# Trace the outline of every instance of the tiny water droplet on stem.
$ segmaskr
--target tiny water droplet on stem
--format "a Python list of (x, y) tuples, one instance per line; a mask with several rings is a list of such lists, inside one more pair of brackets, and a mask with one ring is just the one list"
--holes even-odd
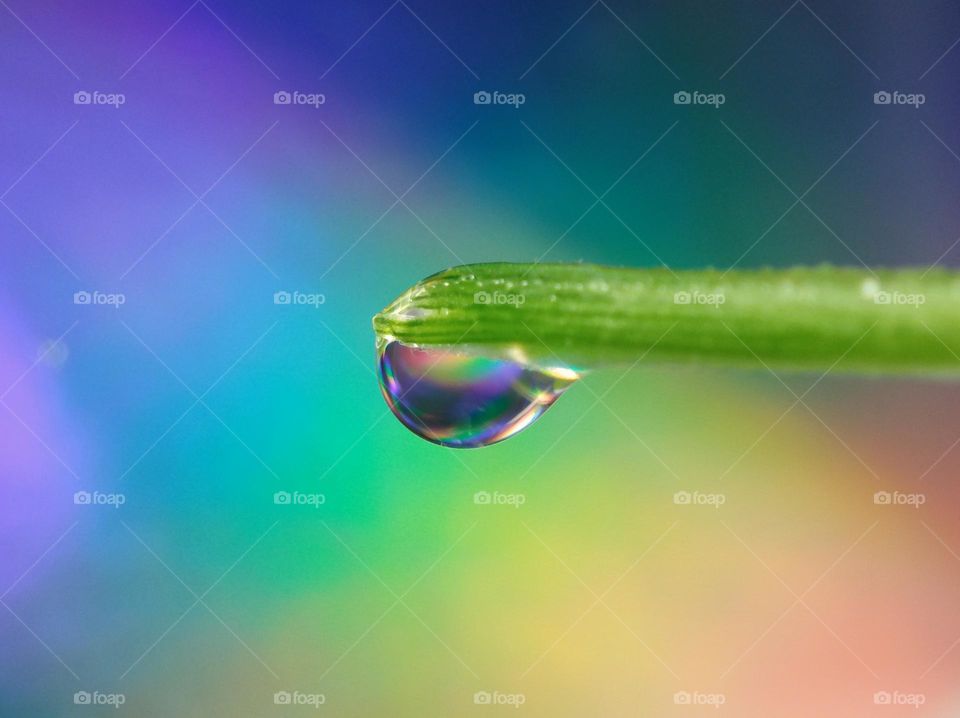
[(537, 420), (580, 375), (568, 368), (542, 368), (505, 358), (493, 358), (447, 348), (420, 348), (392, 340), (381, 340), (378, 352), (378, 373), (383, 394), (388, 405), (397, 418), (414, 433), (429, 441), (448, 447), (471, 448), (486, 446), (513, 436)]

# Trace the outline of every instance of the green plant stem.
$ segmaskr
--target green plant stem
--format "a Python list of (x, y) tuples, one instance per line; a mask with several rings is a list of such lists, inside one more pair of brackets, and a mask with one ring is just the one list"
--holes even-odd
[(721, 271), (617, 268), (585, 264), (530, 264), (490, 263), (451, 268), (417, 283), (374, 318), (376, 333), (413, 345), (459, 347), (495, 356), (522, 356), (537, 364), (564, 364), (580, 368), (635, 361), (643, 356), (648, 361), (720, 363), (800, 370), (960, 374), (960, 273), (943, 269), (871, 270), (829, 267)]

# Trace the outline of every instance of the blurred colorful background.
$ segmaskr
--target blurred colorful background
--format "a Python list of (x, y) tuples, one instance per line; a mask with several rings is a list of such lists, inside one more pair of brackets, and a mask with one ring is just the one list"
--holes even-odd
[(830, 263), (873, 266), (960, 265), (959, 9), (953, 2), (623, 2), (298, 2), (2, 0), (0, 93), (0, 714), (8, 716), (134, 715), (139, 716), (451, 716), (500, 713), (546, 716), (956, 716), (960, 710), (960, 410), (956, 383), (640, 366), (590, 374), (527, 432), (488, 449), (454, 452), (417, 439), (388, 413), (376, 383), (371, 316), (416, 280), (450, 265), (484, 261), (578, 261), (680, 268)]

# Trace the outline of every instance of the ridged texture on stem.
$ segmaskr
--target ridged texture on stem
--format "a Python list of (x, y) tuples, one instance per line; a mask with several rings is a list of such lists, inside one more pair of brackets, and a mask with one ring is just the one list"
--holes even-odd
[(527, 264), (493, 263), (457, 267), (438, 273), (412, 287), (373, 319), (378, 336), (388, 336), (409, 344), (431, 346), (462, 346), (492, 355), (523, 356), (536, 363), (584, 367), (633, 361), (645, 355), (647, 361), (730, 363), (778, 368), (850, 370), (868, 372), (960, 373), (960, 273), (948, 270), (870, 270), (829, 267), (720, 271), (616, 268), (585, 264)]

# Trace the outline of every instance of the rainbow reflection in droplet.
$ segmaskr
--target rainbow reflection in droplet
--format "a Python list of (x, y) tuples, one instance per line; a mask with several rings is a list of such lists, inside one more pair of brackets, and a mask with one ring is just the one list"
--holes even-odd
[(565, 368), (545, 369), (506, 359), (492, 358), (440, 348), (418, 348), (395, 341), (382, 341), (379, 349), (378, 370), (382, 392), (392, 412), (413, 432), (429, 441), (449, 447), (466, 448), (486, 446), (503, 440), (521, 431), (535, 421), (579, 377), (573, 370)]

